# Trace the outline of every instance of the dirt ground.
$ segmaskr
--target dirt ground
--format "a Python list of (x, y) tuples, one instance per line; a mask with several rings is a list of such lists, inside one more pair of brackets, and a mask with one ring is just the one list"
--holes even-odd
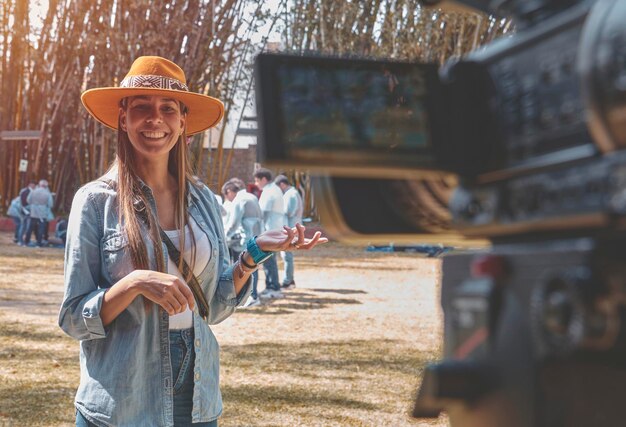
[[(361, 248), (331, 243), (322, 248), (296, 255), (296, 289), (287, 292), (287, 297), (263, 306), (243, 309), (213, 329), (221, 346), (221, 381), (225, 410), (220, 420), (220, 426), (445, 426), (447, 420), (414, 420), (409, 415), (422, 370), (426, 363), (436, 360), (440, 353), (442, 319), (439, 306), (440, 261), (409, 254), (370, 253)], [(56, 318), (63, 291), (62, 250), (49, 248), (24, 248), (13, 245), (9, 233), (0, 233), (0, 426), (45, 425), (73, 425), (72, 399), (78, 382), (77, 343), (63, 334), (56, 325)], [(264, 287), (261, 276), (260, 289)]]

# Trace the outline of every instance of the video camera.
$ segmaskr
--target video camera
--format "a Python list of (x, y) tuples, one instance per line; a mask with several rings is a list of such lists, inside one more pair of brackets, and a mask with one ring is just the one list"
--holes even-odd
[(517, 32), (441, 67), (436, 64), (264, 54), (257, 58), (257, 94), (261, 161), (269, 166), (310, 169), (315, 173), (315, 196), (322, 223), (330, 235), (354, 242), (433, 242), (469, 246), (488, 241), (489, 249), (451, 254), (443, 259), (444, 361), (427, 367), (414, 409), (415, 417), (435, 417), (445, 409), (453, 426), (469, 427), (584, 426), (620, 426), (625, 423), (626, 373), (626, 60), (626, 0), (466, 0), (464, 5), (515, 20)]

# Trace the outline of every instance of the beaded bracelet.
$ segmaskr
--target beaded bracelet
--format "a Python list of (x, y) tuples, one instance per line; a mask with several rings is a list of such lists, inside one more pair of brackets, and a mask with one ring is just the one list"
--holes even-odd
[(243, 278), (243, 276), (247, 273), (252, 273), (258, 269), (259, 265), (251, 266), (245, 262), (244, 255), (246, 251), (242, 251), (239, 255), (238, 260), (236, 265), (236, 269), (238, 267), (240, 273), (239, 274), (239, 278)]
[(255, 264), (251, 265), (246, 262), (245, 259), (244, 255), (247, 251), (245, 250), (241, 252), (239, 256), (239, 260), (243, 265), (249, 269), (254, 269), (254, 270), (258, 269), (259, 265), (260, 264)]

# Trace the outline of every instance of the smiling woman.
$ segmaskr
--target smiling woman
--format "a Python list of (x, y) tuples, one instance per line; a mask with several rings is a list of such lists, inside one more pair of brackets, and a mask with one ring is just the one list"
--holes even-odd
[(250, 291), (250, 277), (263, 259), (277, 251), (307, 249), (326, 241), (318, 232), (312, 239), (305, 239), (302, 225), (264, 233), (250, 240), (238, 262), (230, 264), (221, 218), (213, 193), (192, 175), (185, 137), (216, 125), (223, 116), (223, 105), (219, 100), (188, 91), (184, 73), (176, 64), (159, 57), (139, 57), (119, 87), (90, 89), (81, 96), (83, 104), (95, 119), (118, 131), (116, 160), (104, 176), (80, 189), (73, 200), (67, 233), (64, 299), (59, 316), (59, 324), (66, 333), (80, 341), (81, 379), (75, 401), (78, 426), (106, 425), (127, 426), (216, 426), (222, 407), (218, 381), (219, 365), (218, 346), (209, 325), (221, 322), (246, 300)]

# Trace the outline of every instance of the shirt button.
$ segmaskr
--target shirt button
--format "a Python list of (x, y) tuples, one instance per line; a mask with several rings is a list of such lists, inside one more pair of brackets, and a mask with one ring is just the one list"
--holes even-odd
[(196, 339), (195, 342), (196, 347), (200, 347), (200, 339)]
[(195, 379), (198, 380), (200, 379), (200, 373), (196, 373), (195, 375)]

